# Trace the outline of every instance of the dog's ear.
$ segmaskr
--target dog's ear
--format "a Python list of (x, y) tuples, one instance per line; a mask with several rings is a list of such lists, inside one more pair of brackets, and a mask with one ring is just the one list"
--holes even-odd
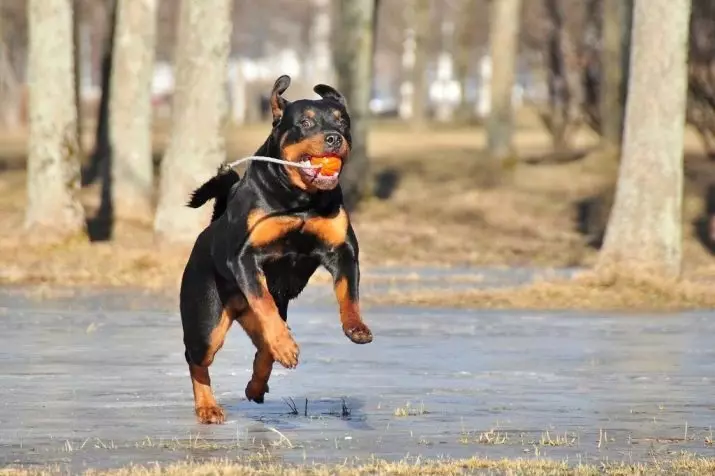
[(316, 93), (324, 99), (331, 99), (336, 101), (343, 106), (346, 106), (346, 102), (345, 98), (342, 94), (332, 87), (324, 84), (318, 84), (313, 89), (315, 93)]
[(289, 103), (288, 101), (281, 96), (287, 89), (291, 82), (291, 78), (287, 75), (283, 75), (278, 78), (274, 84), (271, 95), (270, 100), (271, 109), (274, 123), (282, 117), (284, 110)]

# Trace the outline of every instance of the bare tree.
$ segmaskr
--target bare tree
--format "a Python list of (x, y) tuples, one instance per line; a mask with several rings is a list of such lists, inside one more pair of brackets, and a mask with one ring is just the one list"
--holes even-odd
[(615, 200), (598, 263), (599, 268), (617, 267), (628, 272), (644, 269), (653, 274), (668, 277), (677, 277), (681, 266), (682, 244), (683, 147), (687, 82), (687, 68), (689, 17), (692, 0), (635, 0), (632, 46), (622, 159)]
[(601, 71), (602, 76), (601, 83), (600, 113), (601, 133), (604, 144), (611, 148), (619, 148), (621, 144), (627, 90), (628, 70), (628, 57), (630, 42), (632, 7), (632, 0), (604, 0), (602, 7), (603, 11)]
[(80, 166), (78, 154), (77, 115), (75, 99), (73, 45), (73, 9), (72, 0), (31, 0), (27, 3), (30, 28), (29, 37), (30, 129), (28, 159), (28, 198), (25, 225), (35, 233), (40, 232), (47, 238), (61, 240), (84, 234), (85, 229), (84, 211), (76, 196), (80, 182)]
[(345, 97), (351, 118), (352, 148), (349, 163), (340, 179), (346, 204), (351, 209), (367, 193), (369, 178), (369, 160), (367, 152), (367, 137), (372, 87), (375, 17), (375, 0), (341, 0), (339, 4), (339, 45), (335, 52), (335, 64), (339, 88)]
[(690, 35), (689, 70), (689, 92), (687, 114), (687, 119), (694, 127), (699, 134), (706, 152), (711, 159), (715, 159), (715, 15), (715, 3), (710, 0), (694, 0), (691, 18)]
[(479, 0), (461, 0), (457, 12), (457, 21), (454, 44), (455, 54), (454, 53), (455, 74), (460, 86), (460, 101), (457, 107), (456, 116), (459, 121), (468, 121), (472, 119), (474, 111), (469, 102), (467, 96), (467, 83), (477, 58), (474, 42), (475, 30), (480, 29), (478, 9), (481, 5)]
[(155, 234), (164, 241), (192, 242), (205, 224), (203, 215), (185, 206), (189, 193), (215, 173), (216, 167), (225, 160), (225, 141), (223, 135), (223, 119), (227, 111), (226, 76), (231, 30), (231, 14), (232, 0), (183, 0), (181, 4), (176, 55), (176, 88), (173, 105), (173, 116), (170, 143), (161, 164), (160, 193), (154, 224)]
[(3, 15), (0, 19), (0, 122), (4, 127), (12, 129), (19, 126), (20, 118), (20, 110), (19, 105), (20, 101), (21, 83), (18, 78), (14, 67), (11, 60), (8, 42), (6, 39), (6, 30), (5, 25), (7, 20)]
[(112, 149), (112, 201), (114, 216), (121, 219), (150, 220), (152, 210), (153, 173), (152, 152), (152, 114), (151, 91), (155, 52), (157, 0), (118, 0), (117, 22), (115, 31), (110, 100), (110, 141)]
[(415, 129), (424, 129), (427, 119), (427, 79), (426, 72), (428, 53), (428, 45), (430, 38), (429, 34), (432, 26), (430, 23), (430, 10), (431, 2), (428, 0), (410, 0), (411, 5), (409, 6), (414, 26), (412, 30), (414, 38), (414, 51), (412, 65), (409, 74), (412, 87), (412, 94), (411, 117), (410, 124)]
[(335, 75), (332, 61), (333, 57), (331, 49), (330, 37), (331, 29), (331, 7), (333, 2), (330, 0), (312, 0), (312, 4), (314, 11), (312, 22), (309, 29), (309, 46), (310, 52), (309, 56), (310, 60), (309, 64), (312, 83), (326, 83), (330, 84), (334, 82)]
[(582, 93), (579, 79), (581, 71), (577, 66), (577, 43), (567, 28), (563, 6), (559, 0), (545, 0), (546, 11), (550, 26), (546, 42), (546, 53), (548, 77), (549, 100), (548, 109), (542, 112), (541, 116), (552, 137), (553, 147), (557, 152), (566, 149), (570, 134), (581, 125), (581, 114), (579, 110), (582, 104)]
[(492, 66), (492, 71), (490, 88), (491, 96), (490, 114), (487, 121), (488, 159), (489, 163), (487, 169), (489, 182), (498, 184), (503, 178), (503, 172), (513, 167), (515, 160), (512, 140), (513, 126), (512, 101), (518, 45), (519, 29), (521, 14), (521, 0), (492, 0), (490, 7), (490, 54)]

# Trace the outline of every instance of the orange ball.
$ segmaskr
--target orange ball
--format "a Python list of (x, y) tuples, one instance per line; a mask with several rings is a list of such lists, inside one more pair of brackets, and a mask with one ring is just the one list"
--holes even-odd
[(339, 158), (335, 157), (312, 157), (310, 161), (312, 165), (320, 166), (320, 174), (327, 176), (332, 176), (337, 174), (341, 171), (342, 162)]

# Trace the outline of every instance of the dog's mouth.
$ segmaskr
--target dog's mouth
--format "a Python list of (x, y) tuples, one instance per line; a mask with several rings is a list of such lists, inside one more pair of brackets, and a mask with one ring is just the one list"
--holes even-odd
[(339, 181), (339, 177), (343, 164), (343, 158), (336, 154), (319, 156), (303, 156), (299, 162), (305, 167), (299, 169), (303, 180), (308, 184), (318, 189), (325, 190), (329, 190), (335, 188)]

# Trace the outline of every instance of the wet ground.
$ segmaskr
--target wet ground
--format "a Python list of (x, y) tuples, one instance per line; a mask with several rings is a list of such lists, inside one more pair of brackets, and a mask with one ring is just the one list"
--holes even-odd
[[(373, 344), (354, 346), (342, 335), (329, 286), (313, 285), (291, 309), (289, 320), (301, 348), (301, 364), (291, 372), (276, 366), (265, 405), (246, 402), (242, 392), (249, 377), (254, 350), (239, 328), (234, 328), (211, 370), (217, 396), (227, 411), (228, 423), (222, 426), (198, 426), (193, 417), (191, 387), (183, 357), (179, 316), (166, 299), (122, 291), (87, 291), (51, 297), (12, 288), (0, 292), (0, 317), (3, 323), (0, 353), (0, 465), (58, 463), (73, 471), (88, 467), (105, 467), (193, 458), (250, 456), (288, 461), (341, 462), (347, 458), (462, 457), (522, 457), (536, 455), (574, 461), (642, 461), (683, 451), (714, 457), (715, 398), (715, 316), (710, 311), (668, 315), (629, 315), (528, 311), (467, 311), (370, 307), (364, 314), (376, 337)], [(505, 283), (533, 277), (527, 270), (482, 272), (481, 283)], [(451, 274), (433, 270), (422, 273), (439, 284)], [(385, 283), (366, 285), (363, 292), (380, 292)]]

